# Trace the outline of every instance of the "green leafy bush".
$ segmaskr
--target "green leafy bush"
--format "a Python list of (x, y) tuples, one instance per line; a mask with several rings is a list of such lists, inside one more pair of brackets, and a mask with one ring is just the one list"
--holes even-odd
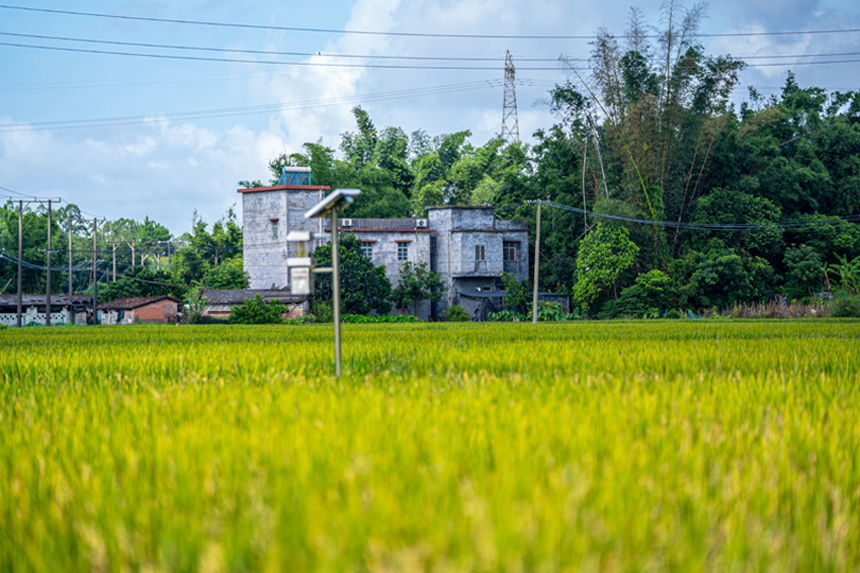
[[(390, 280), (386, 276), (385, 266), (376, 266), (363, 253), (361, 241), (351, 234), (343, 234), (340, 239), (339, 250), (340, 279), (341, 285), (341, 308), (344, 313), (366, 314), (374, 311), (385, 315), (391, 308), (390, 297), (392, 293)], [(331, 273), (315, 275), (315, 292), (312, 299), (316, 302), (332, 304), (333, 290)], [(315, 250), (316, 265), (320, 267), (329, 267), (332, 263), (331, 244), (325, 244)], [(315, 309), (314, 313), (320, 322), (330, 322), (331, 318), (325, 321)]]
[(629, 316), (651, 318), (657, 315), (661, 316), (666, 309), (674, 306), (677, 298), (677, 294), (671, 278), (660, 270), (652, 270), (637, 277), (634, 285), (623, 290), (619, 298), (605, 305), (601, 317)]
[(445, 309), (444, 314), (448, 321), (453, 322), (466, 322), (470, 320), (470, 316), (463, 306), (459, 305), (452, 305)]
[(287, 307), (275, 301), (268, 303), (263, 299), (261, 295), (257, 294), (253, 299), (247, 299), (240, 305), (233, 308), (228, 319), (231, 324), (273, 324), (282, 322), (282, 315), (288, 311)]
[(320, 300), (314, 300), (312, 304), (312, 310), (311, 315), (308, 322), (329, 323), (333, 322), (333, 306), (331, 302)]
[(521, 322), (526, 320), (526, 314), (510, 310), (503, 310), (498, 312), (489, 314), (490, 321), (513, 322)]
[(860, 318), (860, 295), (850, 295), (846, 293), (840, 293), (831, 300), (829, 306), (830, 316), (840, 318)]

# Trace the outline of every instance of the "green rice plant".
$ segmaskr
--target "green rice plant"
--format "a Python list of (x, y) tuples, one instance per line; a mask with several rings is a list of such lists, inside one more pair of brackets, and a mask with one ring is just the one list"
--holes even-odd
[(860, 568), (860, 329), (858, 321), (648, 321), (601, 323), (490, 323), (344, 324), (344, 378), (334, 380), (331, 326), (94, 327), (77, 329), (5, 329), (0, 336), (0, 571), (255, 571), (362, 570), (853, 571)]

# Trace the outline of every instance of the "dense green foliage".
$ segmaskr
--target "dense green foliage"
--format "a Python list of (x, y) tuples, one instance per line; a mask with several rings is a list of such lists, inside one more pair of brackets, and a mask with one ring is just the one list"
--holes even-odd
[(2, 330), (0, 338), (0, 571), (226, 571), (499, 570), (854, 571), (860, 568), (860, 323), (831, 321), (775, 322), (642, 321), (634, 323), (344, 325), (344, 379), (334, 382), (330, 326), (157, 326)]
[(233, 307), (230, 313), (228, 321), (232, 324), (256, 325), (263, 324), (276, 324), (282, 322), (282, 315), (288, 312), (288, 308), (275, 301), (266, 302), (259, 293), (254, 296), (255, 297), (246, 300), (241, 304)]
[(427, 264), (424, 260), (416, 264), (407, 261), (400, 264), (398, 285), (392, 292), (392, 299), (396, 307), (405, 310), (412, 306), (413, 314), (418, 316), (418, 303), (424, 299), (432, 302), (438, 301), (442, 295), (443, 282), (440, 274), (429, 269)]
[[(175, 239), (167, 228), (148, 218), (141, 222), (123, 218), (108, 222), (100, 221), (96, 231), (97, 262), (100, 302), (132, 296), (153, 296), (165, 294), (181, 298), (189, 286), (225, 289), (247, 288), (248, 278), (242, 267), (242, 232), (232, 208), (209, 229), (208, 225), (195, 214), (192, 232)], [(68, 266), (69, 262), (68, 235), (70, 226), (72, 233), (72, 288), (75, 293), (92, 292), (93, 222), (85, 219), (76, 205), (71, 204), (52, 209), (52, 290), (56, 293), (68, 292)], [(44, 292), (46, 286), (47, 210), (41, 206), (34, 210), (25, 205), (23, 216), (23, 291), (29, 293)], [(17, 275), (18, 214), (16, 205), (11, 201), (0, 207), (0, 282), (0, 289)], [(116, 263), (116, 281), (113, 275), (114, 259)], [(10, 282), (6, 292), (16, 287)]]
[[(367, 314), (374, 311), (381, 314), (387, 314), (391, 308), (390, 296), (392, 292), (390, 280), (386, 276), (384, 266), (376, 266), (363, 254), (361, 243), (354, 235), (342, 234), (339, 241), (339, 260), (341, 291), (341, 308), (343, 313)], [(314, 278), (315, 284), (314, 301), (331, 302), (333, 294), (331, 273), (317, 273)], [(332, 263), (331, 244), (325, 244), (315, 249), (315, 259), (318, 267), (331, 267)]]
[(464, 322), (469, 321), (471, 317), (465, 309), (465, 308), (460, 305), (451, 305), (445, 309), (444, 314), (446, 319), (451, 322)]
[(181, 299), (185, 297), (188, 289), (186, 285), (179, 282), (167, 271), (152, 270), (146, 267), (136, 266), (125, 270), (123, 277), (114, 282), (109, 283), (99, 290), (99, 301), (104, 302), (131, 297), (149, 297), (166, 295)]

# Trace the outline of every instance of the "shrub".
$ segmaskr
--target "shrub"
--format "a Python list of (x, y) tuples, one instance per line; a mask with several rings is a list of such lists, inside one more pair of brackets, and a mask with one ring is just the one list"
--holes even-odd
[(860, 318), (860, 295), (849, 295), (846, 293), (840, 293), (831, 300), (829, 307), (831, 316), (841, 318)]
[(309, 322), (328, 323), (333, 322), (333, 306), (331, 302), (320, 300), (314, 300), (312, 306), (312, 310)]
[(472, 318), (470, 316), (463, 306), (459, 305), (452, 305), (445, 309), (444, 314), (447, 320), (451, 322), (465, 322), (470, 320)]
[(673, 306), (677, 297), (671, 277), (659, 270), (652, 270), (647, 273), (639, 275), (635, 280), (635, 284), (623, 290), (618, 300), (604, 310), (615, 312), (614, 315), (626, 315), (639, 317), (646, 316), (662, 315), (664, 310)]
[(273, 324), (282, 322), (282, 314), (288, 311), (286, 307), (275, 301), (267, 304), (261, 295), (257, 294), (253, 299), (247, 299), (240, 305), (233, 308), (228, 319), (231, 324)]
[(509, 310), (503, 310), (498, 312), (489, 314), (490, 321), (515, 322), (521, 322), (526, 320), (526, 314), (515, 311)]

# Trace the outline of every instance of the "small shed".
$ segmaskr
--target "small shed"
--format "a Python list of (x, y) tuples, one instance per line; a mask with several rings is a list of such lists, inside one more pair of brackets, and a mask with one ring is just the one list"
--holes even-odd
[(136, 297), (119, 299), (98, 305), (101, 312), (101, 324), (163, 323), (167, 324), (175, 322), (181, 300), (168, 296), (159, 296), (155, 297)]

